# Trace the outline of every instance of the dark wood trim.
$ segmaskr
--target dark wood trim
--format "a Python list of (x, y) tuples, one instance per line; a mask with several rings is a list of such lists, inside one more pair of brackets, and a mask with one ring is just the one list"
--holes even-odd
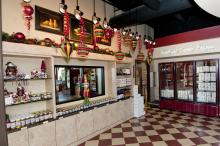
[(216, 26), (215, 26), (202, 29), (191, 31), (186, 32), (178, 34), (172, 35), (171, 35), (164, 37), (156, 39), (156, 47), (160, 47), (165, 46), (178, 44), (183, 43), (195, 41), (201, 40), (214, 38), (219, 37), (220, 37), (220, 25)]
[(150, 89), (151, 89), (150, 84), (150, 65), (146, 62), (147, 78), (147, 103), (151, 102), (151, 98)]
[[(4, 83), (3, 76), (3, 55), (2, 50), (3, 52), (2, 45), (2, 37), (0, 37), (0, 98), (1, 96), (0, 101), (0, 132), (1, 130), (0, 135), (0, 145), (3, 146), (8, 146), (7, 132), (6, 127), (5, 121), (6, 121), (5, 111), (5, 107), (4, 92), (4, 85), (3, 81)], [(3, 11), (0, 11), (0, 33), (2, 36), (2, 14), (1, 12)], [(0, 10), (2, 10), (2, 9), (1, 0), (0, 3)]]

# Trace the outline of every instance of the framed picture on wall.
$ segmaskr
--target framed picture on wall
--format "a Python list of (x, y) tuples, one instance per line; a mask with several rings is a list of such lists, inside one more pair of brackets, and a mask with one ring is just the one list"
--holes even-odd
[(35, 6), (35, 29), (56, 34), (58, 34), (62, 35), (63, 33), (63, 15), (61, 15), (61, 14), (44, 8), (37, 6)]
[[(74, 15), (71, 15), (70, 22), (70, 32), (69, 39), (73, 41), (79, 42), (80, 38), (80, 34), (79, 21), (80, 20), (76, 19)], [(85, 35), (86, 33), (85, 39), (85, 43), (88, 44), (93, 44), (93, 25), (92, 21), (85, 19)]]

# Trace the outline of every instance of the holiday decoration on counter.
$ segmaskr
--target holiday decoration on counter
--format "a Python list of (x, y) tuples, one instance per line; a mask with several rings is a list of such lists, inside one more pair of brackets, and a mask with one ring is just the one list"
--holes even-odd
[(30, 22), (32, 19), (32, 14), (34, 13), (34, 9), (33, 8), (29, 3), (31, 1), (28, 1), (28, 3), (27, 1), (23, 7), (23, 10), (24, 16), (26, 20), (28, 30), (30, 30), (30, 25), (31, 27)]
[(44, 74), (46, 73), (46, 65), (44, 60), (42, 60), (41, 67), (41, 73)]
[(85, 42), (85, 22), (83, 18), (81, 16), (80, 23), (80, 40), (77, 50), (77, 54), (81, 57), (87, 57), (89, 53), (89, 48), (85, 45), (84, 40)]
[(142, 51), (141, 53), (142, 45), (142, 40), (140, 35), (138, 39), (138, 44), (139, 52), (137, 56), (137, 59), (135, 60), (142, 61), (143, 61), (145, 56), (144, 55)]
[(119, 30), (117, 33), (117, 35), (118, 47), (119, 51), (118, 52), (117, 51), (115, 55), (116, 59), (120, 61), (124, 59), (125, 55), (121, 50), (121, 34)]
[(11, 76), (12, 77), (17, 75), (17, 66), (11, 62), (7, 62), (6, 65), (7, 66), (5, 71), (6, 75), (7, 76)]

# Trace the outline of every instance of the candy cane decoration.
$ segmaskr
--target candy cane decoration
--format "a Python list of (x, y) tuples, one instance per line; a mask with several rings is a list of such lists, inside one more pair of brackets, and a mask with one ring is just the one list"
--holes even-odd
[(121, 34), (119, 30), (117, 33), (117, 38), (118, 48), (120, 52), (121, 50)]
[(141, 34), (139, 37), (138, 43), (139, 49), (139, 53), (141, 51), (142, 47), (142, 43)]
[(69, 34), (70, 24), (70, 19), (69, 14), (65, 9), (64, 18), (64, 24), (63, 22), (64, 28), (64, 35), (66, 38)]

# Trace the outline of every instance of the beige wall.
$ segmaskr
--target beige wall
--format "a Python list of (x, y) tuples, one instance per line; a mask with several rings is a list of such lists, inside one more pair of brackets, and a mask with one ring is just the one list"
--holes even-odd
[(158, 68), (158, 64), (164, 62), (175, 62), (180, 61), (195, 60), (212, 59), (216, 59), (220, 58), (220, 38), (212, 38), (214, 39), (209, 39), (191, 42), (173, 45), (155, 48), (154, 57), (153, 61), (151, 65), (152, 71), (154, 71), (156, 74), (156, 87), (152, 88), (152, 95), (151, 99), (159, 99), (159, 79)]
[[(33, 14), (33, 19), (31, 22), (31, 27), (30, 31), (28, 31), (25, 25), (25, 21), (23, 17), (22, 6), (21, 7), (22, 0), (2, 0), (2, 17), (3, 21), (2, 26), (3, 31), (8, 33), (10, 34), (14, 32), (20, 32), (24, 33), (27, 37), (41, 39), (48, 37), (57, 42), (59, 42), (62, 36), (54, 34), (41, 31), (35, 30), (35, 18)], [(31, 3), (32, 6), (37, 5), (58, 12), (60, 0), (32, 0)], [(92, 19), (93, 11), (93, 1), (91, 0), (79, 0), (80, 10), (84, 11), (84, 16), (85, 18), (90, 20)], [(101, 0), (96, 0), (96, 10), (97, 16), (103, 19), (104, 17), (103, 1)], [(67, 6), (68, 4), (68, 9), (69, 13), (74, 13), (74, 10), (76, 6), (76, 1), (74, 0), (66, 0)], [(110, 46), (99, 45), (100, 48), (109, 48), (112, 50), (117, 51), (117, 41), (115, 36), (112, 40), (112, 44), (111, 48)], [(107, 17), (108, 19), (114, 15), (113, 11), (113, 7), (107, 4), (106, 3), (107, 13), (106, 11)], [(139, 25), (141, 26), (138, 26), (138, 32), (143, 35), (144, 35), (144, 29), (143, 25)], [(122, 51), (127, 52), (129, 51), (129, 48), (122, 46)], [(134, 27), (131, 29), (135, 31)], [(121, 13), (120, 11), (117, 12)]]

